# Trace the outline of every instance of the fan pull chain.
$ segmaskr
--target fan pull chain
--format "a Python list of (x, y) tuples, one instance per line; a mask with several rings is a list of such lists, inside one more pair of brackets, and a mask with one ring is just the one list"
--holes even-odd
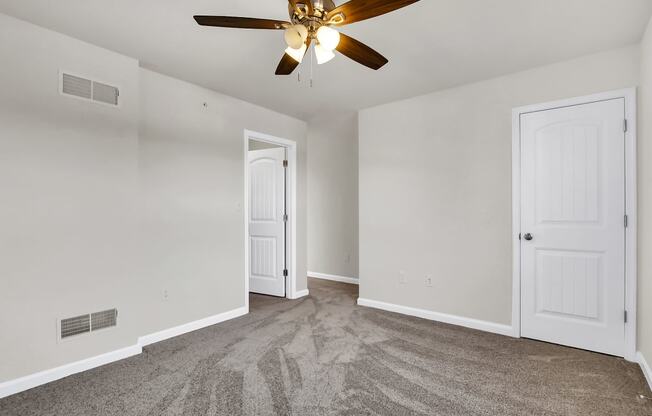
[(311, 49), (310, 54), (310, 88), (313, 88), (313, 53)]

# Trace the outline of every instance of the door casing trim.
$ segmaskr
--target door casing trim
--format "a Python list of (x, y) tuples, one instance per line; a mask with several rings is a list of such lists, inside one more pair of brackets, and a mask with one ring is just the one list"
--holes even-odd
[(245, 304), (248, 311), (249, 305), (249, 267), (250, 263), (249, 242), (249, 165), (248, 161), (249, 139), (277, 145), (286, 148), (288, 164), (287, 193), (287, 212), (289, 219), (286, 245), (288, 249), (287, 257), (288, 265), (288, 277), (286, 281), (286, 298), (293, 299), (307, 295), (297, 291), (297, 278), (296, 274), (297, 266), (297, 220), (296, 216), (297, 210), (297, 143), (294, 141), (244, 129), (244, 203), (243, 210), (244, 214), (245, 276)]
[(624, 307), (628, 314), (624, 337), (625, 341), (624, 359), (636, 363), (637, 357), (637, 204), (637, 98), (636, 87), (550, 102), (515, 108), (512, 112), (512, 230), (513, 252), (512, 321), (513, 337), (521, 338), (521, 243), (519, 239), (521, 223), (521, 145), (520, 124), (521, 116), (525, 114), (622, 98), (625, 100), (625, 117), (629, 126), (625, 135), (625, 209), (628, 216), (628, 226), (625, 230), (625, 298)]

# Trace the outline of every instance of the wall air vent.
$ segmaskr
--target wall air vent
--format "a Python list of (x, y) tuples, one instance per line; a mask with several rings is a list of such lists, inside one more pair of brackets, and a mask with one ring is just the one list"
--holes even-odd
[(91, 314), (91, 331), (95, 331), (106, 328), (116, 326), (117, 324), (117, 309), (108, 310)]
[(62, 319), (60, 323), (60, 338), (63, 339), (82, 334), (96, 331), (107, 328), (114, 327), (117, 325), (117, 309), (112, 309), (104, 311), (77, 316), (70, 318)]
[(62, 72), (60, 81), (61, 93), (67, 95), (112, 106), (119, 106), (119, 88), (107, 84)]
[(62, 91), (64, 94), (71, 95), (82, 98), (90, 100), (92, 97), (92, 81), (79, 77), (64, 73), (62, 76)]
[(83, 315), (74, 317), (61, 320), (61, 340), (72, 336), (79, 335), (85, 333), (90, 332), (90, 315)]
[(116, 106), (118, 105), (119, 90), (115, 87), (97, 82), (93, 82), (93, 100), (104, 103)]

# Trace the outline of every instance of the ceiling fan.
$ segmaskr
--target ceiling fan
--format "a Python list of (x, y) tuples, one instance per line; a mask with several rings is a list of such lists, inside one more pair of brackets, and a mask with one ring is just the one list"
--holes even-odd
[(276, 75), (290, 75), (298, 66), (313, 43), (318, 65), (333, 60), (335, 50), (355, 61), (377, 71), (389, 61), (373, 49), (354, 39), (341, 33), (334, 28), (379, 16), (415, 3), (420, 0), (352, 0), (337, 7), (332, 0), (289, 0), (289, 9), (290, 21), (284, 21), (243, 17), (221, 16), (193, 16), (199, 25), (220, 27), (254, 29), (285, 30), (285, 40), (288, 46), (276, 70)]

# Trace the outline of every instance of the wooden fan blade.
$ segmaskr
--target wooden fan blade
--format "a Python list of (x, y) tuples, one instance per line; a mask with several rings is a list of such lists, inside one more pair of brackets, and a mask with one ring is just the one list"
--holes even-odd
[(336, 8), (337, 7), (335, 4), (333, 0), (323, 0), (323, 6), (325, 11), (330, 11)]
[[(288, 0), (288, 3), (289, 1), (291, 11), (293, 10), (298, 14), (302, 13), (298, 6), (296, 0)], [(292, 13), (290, 17), (292, 18)]]
[[(279, 63), (275, 73), (277, 75), (289, 75), (301, 64), (295, 60), (286, 53), (285, 53)], [(311, 40), (312, 39), (308, 38), (307, 43), (306, 53), (308, 53), (309, 47), (310, 49)]]
[(290, 75), (299, 65), (299, 63), (291, 57), (286, 53), (285, 53), (282, 58), (276, 70), (275, 75)]
[(372, 69), (377, 70), (387, 64), (388, 60), (376, 51), (355, 39), (343, 34), (340, 34), (340, 42), (336, 49), (342, 54), (355, 61)]
[(289, 22), (274, 20), (241, 17), (221, 16), (194, 16), (194, 18), (199, 25), (206, 26), (251, 29), (266, 29), (275, 30), (284, 29), (284, 26), (289, 24)]
[(298, 5), (301, 4), (301, 5), (305, 5), (307, 9), (309, 15), (312, 15), (314, 12), (313, 3), (312, 5), (312, 0), (288, 0), (293, 9), (297, 11), (298, 14), (303, 14), (302, 10), (300, 9)]
[(314, 11), (312, 0), (305, 0), (301, 2), (308, 8), (308, 13), (311, 15), (313, 15)]
[(420, 0), (352, 0), (332, 10), (328, 14), (327, 19), (329, 20), (342, 12), (344, 16), (344, 21), (338, 24), (343, 25), (350, 24), (382, 15), (410, 5)]

